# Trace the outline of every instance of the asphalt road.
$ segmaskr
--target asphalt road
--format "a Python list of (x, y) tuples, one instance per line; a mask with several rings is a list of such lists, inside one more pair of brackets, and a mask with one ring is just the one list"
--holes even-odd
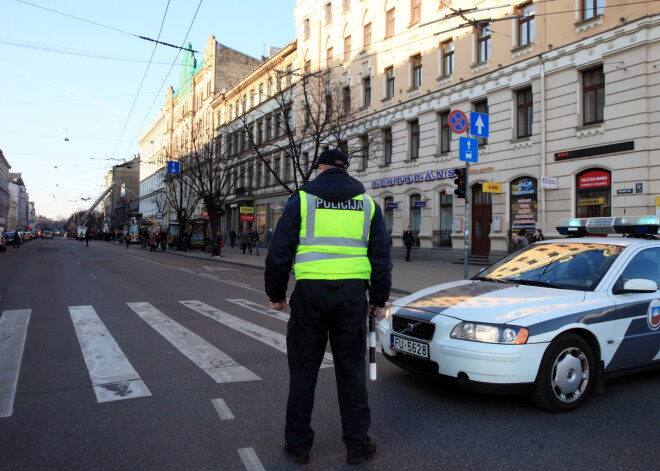
[[(5, 404), (5, 417), (0, 416), (0, 470), (331, 470), (356, 469), (346, 464), (332, 366), (320, 370), (313, 424), (317, 438), (307, 466), (292, 464), (283, 452), (284, 411), (288, 387), (288, 373), (283, 342), (287, 318), (267, 309), (262, 269), (198, 259), (92, 241), (90, 246), (71, 240), (37, 240), (0, 254), (0, 321), (24, 319), (28, 327), (0, 335), (0, 404)], [(660, 372), (645, 373), (607, 382), (605, 394), (594, 395), (576, 412), (555, 415), (536, 408), (525, 396), (495, 396), (478, 394), (402, 371), (378, 355), (378, 381), (368, 383), (373, 419), (371, 434), (378, 444), (378, 454), (359, 469), (430, 470), (615, 469), (660, 469), (660, 455), (655, 441), (660, 425)], [(12, 375), (8, 362), (24, 338), (24, 345), (14, 393), (9, 394)]]

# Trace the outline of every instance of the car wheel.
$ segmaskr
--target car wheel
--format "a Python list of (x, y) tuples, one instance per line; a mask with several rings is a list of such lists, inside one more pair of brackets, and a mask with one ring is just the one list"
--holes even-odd
[(592, 351), (588, 343), (578, 335), (568, 333), (554, 340), (548, 348), (543, 357), (531, 397), (533, 401), (540, 407), (555, 412), (567, 412), (578, 408), (591, 391), (596, 377), (595, 364)]

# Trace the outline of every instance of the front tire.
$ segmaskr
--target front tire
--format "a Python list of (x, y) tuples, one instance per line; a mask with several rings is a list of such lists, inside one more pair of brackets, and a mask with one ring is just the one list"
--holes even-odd
[(589, 394), (596, 379), (596, 372), (595, 363), (592, 351), (588, 343), (581, 337), (575, 334), (568, 333), (559, 337), (552, 342), (544, 354), (537, 376), (534, 389), (531, 394), (531, 400), (540, 407), (553, 412), (567, 412), (577, 409)]

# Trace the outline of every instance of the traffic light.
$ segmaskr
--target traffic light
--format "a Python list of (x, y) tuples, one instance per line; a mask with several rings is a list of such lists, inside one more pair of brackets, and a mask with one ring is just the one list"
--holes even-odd
[(456, 168), (454, 171), (456, 178), (454, 181), (456, 187), (454, 191), (454, 195), (459, 198), (465, 198), (466, 194), (466, 168)]

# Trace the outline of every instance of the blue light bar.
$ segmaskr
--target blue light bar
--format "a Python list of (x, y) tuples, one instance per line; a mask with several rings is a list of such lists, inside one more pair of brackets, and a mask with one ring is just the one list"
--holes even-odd
[(618, 234), (633, 234), (639, 236), (657, 234), (660, 227), (660, 219), (656, 216), (627, 216), (623, 217), (578, 218), (560, 220), (556, 228), (561, 235), (575, 236)]

